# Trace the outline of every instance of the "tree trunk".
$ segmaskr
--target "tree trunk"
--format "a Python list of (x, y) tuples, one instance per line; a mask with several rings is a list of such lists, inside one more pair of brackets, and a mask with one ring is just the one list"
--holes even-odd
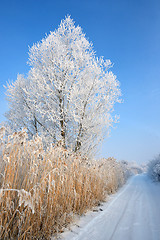
[(37, 120), (35, 116), (34, 117), (34, 124), (36, 135), (38, 133), (37, 122)]
[[(65, 128), (65, 122), (64, 113), (63, 109), (64, 110), (63, 106), (63, 102), (64, 102), (62, 97), (60, 95), (59, 100), (60, 114), (60, 120), (61, 134), (61, 143), (64, 148), (66, 148), (66, 141), (65, 137), (66, 139)], [(62, 92), (61, 90), (60, 94)]]

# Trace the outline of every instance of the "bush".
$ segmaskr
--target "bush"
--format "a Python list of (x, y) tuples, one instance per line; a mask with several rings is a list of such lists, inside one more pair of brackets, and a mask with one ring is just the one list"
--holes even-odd
[(160, 181), (160, 153), (156, 158), (149, 162), (148, 167), (148, 172), (149, 176), (150, 176), (156, 181)]
[(65, 149), (60, 145), (55, 146), (51, 145), (48, 149), (44, 150), (42, 139), (38, 136), (31, 140), (27, 140), (27, 135), (25, 130), (13, 134), (4, 139), (4, 133), (5, 129), (1, 127), (0, 132), (0, 196), (0, 239), (50, 239), (51, 235), (62, 231), (71, 221), (74, 214), (81, 214), (106, 199), (106, 194), (114, 192), (124, 183), (123, 172), (119, 164), (113, 158), (105, 159), (98, 161), (91, 161)]

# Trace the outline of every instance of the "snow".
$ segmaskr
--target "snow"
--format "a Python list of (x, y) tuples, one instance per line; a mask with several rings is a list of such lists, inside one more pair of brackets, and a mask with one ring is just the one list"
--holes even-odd
[(70, 231), (66, 231), (61, 235), (60, 239), (67, 240), (143, 240), (141, 239), (150, 240), (160, 240), (160, 184), (152, 181), (147, 174), (140, 174), (132, 177), (124, 187), (116, 194), (111, 196), (111, 199), (101, 207), (103, 211), (89, 213), (78, 220), (74, 226), (72, 226)]

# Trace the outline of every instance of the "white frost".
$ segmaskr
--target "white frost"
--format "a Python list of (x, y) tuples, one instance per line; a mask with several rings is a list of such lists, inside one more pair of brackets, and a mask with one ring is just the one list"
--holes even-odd
[(159, 240), (160, 238), (160, 184), (156, 184), (145, 174), (137, 175), (131, 178), (127, 184), (114, 196), (112, 200), (104, 204), (103, 211), (96, 214), (90, 213), (93, 217), (89, 219), (90, 221), (86, 222), (86, 217), (83, 217), (78, 223), (79, 227), (75, 226), (71, 227), (72, 231), (70, 232), (66, 232), (61, 235), (61, 239), (68, 240), (130, 240), (128, 239), (137, 240)]

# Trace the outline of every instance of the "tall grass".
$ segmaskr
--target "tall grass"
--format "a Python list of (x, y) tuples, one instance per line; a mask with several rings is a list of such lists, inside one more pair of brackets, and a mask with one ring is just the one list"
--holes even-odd
[(0, 208), (0, 239), (14, 239), (18, 240), (25, 239), (49, 239), (55, 233), (61, 232), (71, 221), (74, 214), (81, 214), (88, 209), (90, 209), (101, 201), (105, 200), (107, 194), (115, 191), (124, 182), (123, 172), (119, 165), (113, 158), (105, 159), (98, 161), (90, 161), (87, 159), (83, 159), (78, 155), (64, 149), (60, 146), (51, 146), (45, 150), (41, 139), (38, 135), (33, 140), (28, 140), (25, 130), (12, 134), (8, 139), (4, 138), (4, 133), (5, 129), (1, 127), (0, 132)]

